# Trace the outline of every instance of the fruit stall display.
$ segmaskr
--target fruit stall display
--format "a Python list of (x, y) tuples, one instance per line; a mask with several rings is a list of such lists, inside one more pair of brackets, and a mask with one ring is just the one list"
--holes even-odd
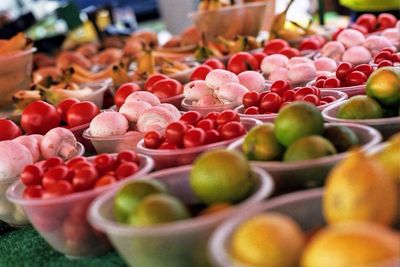
[(195, 25), (161, 45), (155, 32), (139, 31), (107, 43), (88, 43), (50, 55), (36, 53), (31, 41), (22, 33), (0, 43), (0, 59), (9, 70), (0, 72), (2, 96), (0, 105), (0, 266), (7, 266), (12, 262), (42, 266), (224, 267), (239, 266), (266, 267), (301, 267), (398, 266), (400, 255), (400, 78), (400, 21), (390, 14), (364, 14), (346, 28), (322, 34), (310, 24), (306, 27), (286, 20), (287, 9), (273, 18), (269, 39), (261, 40), (257, 35), (263, 21), (255, 15), (248, 32), (234, 23), (228, 29), (241, 34), (213, 36), (199, 32), (207, 17), (248, 8), (268, 8), (266, 4), (252, 3), (234, 6), (228, 1), (204, 1), (200, 3)]

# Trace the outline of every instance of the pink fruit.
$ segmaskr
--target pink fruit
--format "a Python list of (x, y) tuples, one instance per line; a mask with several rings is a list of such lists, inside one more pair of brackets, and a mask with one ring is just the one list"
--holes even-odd
[(357, 65), (367, 63), (371, 61), (372, 57), (371, 53), (365, 47), (361, 46), (355, 46), (350, 48), (343, 54), (342, 61), (352, 63), (350, 64)]
[(287, 63), (288, 65), (289, 60), (286, 56), (278, 54), (273, 54), (275, 55), (270, 55), (265, 57), (262, 62), (261, 65), (261, 69), (264, 74), (268, 75), (272, 73), (275, 70), (281, 67), (286, 67)]
[(258, 72), (254, 71), (247, 71), (240, 73), (238, 76), (240, 84), (246, 87), (248, 90), (258, 92), (262, 91), (265, 87), (265, 80), (263, 76)]
[(327, 57), (323, 57), (316, 59), (314, 62), (315, 67), (317, 71), (326, 71), (333, 72), (336, 70), (337, 66), (336, 62), (332, 59)]
[(326, 43), (323, 47), (321, 51), (321, 56), (326, 57), (328, 57), (338, 62), (340, 61), (342, 56), (345, 51), (345, 48), (343, 44), (337, 41), (333, 41)]
[(342, 43), (346, 48), (355, 47), (353, 46), (358, 46), (362, 45), (365, 41), (365, 39), (364, 35), (360, 32), (356, 30), (352, 29), (345, 29), (338, 35), (337, 40), (338, 41)]

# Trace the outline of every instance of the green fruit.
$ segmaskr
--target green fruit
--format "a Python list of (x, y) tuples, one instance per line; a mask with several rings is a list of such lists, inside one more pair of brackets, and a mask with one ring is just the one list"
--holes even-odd
[(372, 98), (364, 95), (359, 95), (351, 98), (340, 106), (338, 113), (338, 117), (344, 119), (366, 119), (383, 118), (383, 111), (379, 103)]
[(295, 102), (284, 107), (279, 113), (275, 121), (275, 126), (274, 131), (277, 138), (280, 143), (287, 147), (293, 143), (297, 140), (303, 137), (310, 135), (319, 135), (323, 133), (323, 119), (319, 110), (314, 106), (310, 104), (302, 102)]
[(224, 202), (233, 203), (238, 202), (246, 198), (251, 193), (254, 183), (249, 163), (244, 156), (237, 152), (225, 150), (214, 150), (203, 154), (195, 161), (190, 174), (190, 185), (195, 195), (203, 202), (207, 204), (211, 204)]
[(155, 180), (146, 179), (140, 180), (139, 179), (131, 182), (122, 187), (116, 194), (114, 200), (114, 215), (117, 221), (122, 222), (126, 222), (128, 218), (137, 207), (140, 201), (145, 197), (151, 194), (167, 192), (165, 186), (161, 183)]
[(367, 95), (377, 100), (382, 106), (389, 107), (396, 107), (400, 105), (400, 72), (396, 71), (394, 67), (385, 67), (374, 71), (367, 81), (366, 88)]
[(252, 128), (248, 133), (245, 138), (242, 146), (242, 150), (249, 160), (256, 160), (263, 161), (278, 160), (283, 156), (284, 148), (279, 143), (274, 134), (274, 127), (272, 123), (267, 123)]
[(128, 221), (129, 225), (140, 226), (148, 226), (165, 223), (172, 222), (185, 219), (190, 218), (190, 213), (182, 202), (182, 201), (177, 198), (167, 194), (160, 193), (156, 193), (147, 196), (143, 198), (137, 206), (136, 210), (129, 216)]
[(334, 145), (336, 149), (339, 153), (344, 152), (355, 146), (359, 144), (359, 139), (357, 135), (350, 128), (345, 126), (340, 125), (338, 126), (329, 126), (325, 129), (324, 133), (324, 137), (325, 137)]
[(330, 142), (330, 141), (320, 136), (309, 136), (302, 138), (298, 140), (290, 146), (286, 151), (284, 155), (284, 161), (299, 161), (303, 160), (314, 159), (322, 157), (336, 154), (337, 152), (334, 146)]

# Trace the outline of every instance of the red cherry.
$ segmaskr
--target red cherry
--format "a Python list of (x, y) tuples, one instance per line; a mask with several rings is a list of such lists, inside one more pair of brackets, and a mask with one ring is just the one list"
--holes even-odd
[(205, 138), (204, 143), (207, 144), (215, 143), (221, 141), (222, 141), (222, 139), (221, 135), (217, 130), (213, 129), (211, 130), (209, 130), (205, 131)]
[(340, 80), (338, 78), (334, 77), (329, 77), (331, 78), (326, 79), (323, 84), (323, 88), (336, 88), (340, 87)]
[(374, 70), (374, 68), (369, 64), (359, 64), (361, 65), (358, 65), (352, 70), (356, 71), (358, 71), (363, 72), (368, 78), (371, 75)]
[(346, 82), (351, 86), (359, 85), (363, 84), (367, 81), (368, 77), (362, 72), (358, 71), (351, 71), (353, 72), (349, 73), (346, 79)]
[(385, 51), (387, 50), (383, 51), (382, 51), (375, 55), (374, 59), (374, 63), (378, 64), (383, 60), (389, 60), (392, 53), (393, 52)]
[(320, 101), (318, 97), (316, 95), (312, 95), (311, 94), (304, 96), (302, 100), (309, 103), (316, 105), (318, 105)]
[(300, 51), (298, 49), (290, 47), (286, 47), (278, 51), (278, 54), (280, 54), (284, 55), (289, 58), (296, 57), (300, 55)]
[(256, 106), (258, 105), (260, 100), (258, 92), (251, 91), (244, 94), (242, 100), (244, 107), (247, 108), (252, 106)]
[(313, 88), (309, 87), (303, 87), (295, 91), (295, 95), (294, 100), (300, 101), (303, 100), (304, 96), (309, 95), (309, 94), (313, 95), (315, 94), (315, 90)]
[(254, 106), (250, 107), (249, 106), (246, 110), (245, 108), (244, 114), (251, 115), (253, 115), (260, 114), (259, 109), (258, 107)]
[(353, 67), (353, 65), (352, 64), (347, 62), (342, 62), (344, 63), (340, 63), (336, 71), (336, 77), (341, 81), (346, 81), (346, 78), (348, 74), (352, 71)]
[(290, 102), (294, 100), (295, 98), (295, 91), (293, 90), (287, 90), (289, 91), (285, 91), (282, 95), (282, 101), (285, 102)]
[(268, 93), (261, 99), (260, 105), (260, 109), (264, 112), (271, 112), (275, 113), (279, 111), (279, 108), (282, 102), (282, 101), (281, 97), (277, 94), (272, 92)]
[(318, 50), (320, 48), (319, 43), (315, 40), (309, 38), (305, 38), (300, 44), (299, 49), (300, 51), (307, 50)]
[(381, 61), (380, 61), (377, 67), (380, 68), (389, 66), (393, 66), (393, 62), (392, 62), (388, 60), (383, 60)]
[(314, 85), (319, 88), (324, 88), (324, 84), (326, 79), (319, 79), (321, 80), (317, 80)]
[(277, 80), (273, 82), (270, 89), (271, 91), (272, 92), (277, 94), (281, 96), (282, 96), (283, 93), (288, 90), (291, 89), (290, 83), (286, 80)]

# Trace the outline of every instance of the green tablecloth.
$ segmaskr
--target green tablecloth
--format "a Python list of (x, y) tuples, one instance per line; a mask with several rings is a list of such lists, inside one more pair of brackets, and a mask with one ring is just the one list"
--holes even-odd
[(71, 260), (52, 249), (38, 233), (31, 226), (18, 229), (10, 229), (0, 222), (0, 266), (3, 267), (65, 267), (71, 266), (78, 267), (119, 267), (126, 266), (122, 259), (113, 251), (100, 257), (75, 260)]

